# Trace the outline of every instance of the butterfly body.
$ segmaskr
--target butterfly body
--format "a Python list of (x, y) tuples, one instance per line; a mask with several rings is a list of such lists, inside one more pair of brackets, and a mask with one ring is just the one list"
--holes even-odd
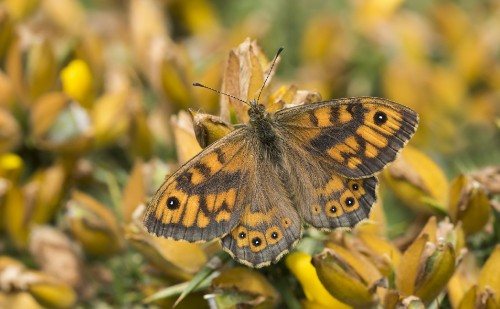
[(374, 175), (395, 158), (398, 152), (415, 132), (419, 116), (412, 110), (396, 103), (383, 99), (365, 97), (320, 102), (283, 109), (274, 113), (267, 112), (264, 106), (252, 100), (249, 105), (249, 122), (206, 148), (167, 179), (154, 196), (145, 214), (145, 225), (148, 231), (160, 236), (193, 242), (208, 241), (220, 237), (223, 248), (241, 263), (254, 267), (261, 267), (277, 261), (295, 245), (302, 235), (303, 223), (325, 230), (342, 227), (348, 228), (367, 218), (376, 198), (377, 179)]

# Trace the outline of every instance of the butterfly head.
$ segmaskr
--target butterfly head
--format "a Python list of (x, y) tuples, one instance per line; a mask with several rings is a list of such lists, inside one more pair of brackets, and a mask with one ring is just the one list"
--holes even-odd
[(262, 120), (268, 118), (269, 114), (266, 110), (265, 106), (263, 104), (259, 104), (256, 100), (251, 100), (249, 103), (250, 109), (249, 107), (248, 113), (250, 120), (251, 123)]

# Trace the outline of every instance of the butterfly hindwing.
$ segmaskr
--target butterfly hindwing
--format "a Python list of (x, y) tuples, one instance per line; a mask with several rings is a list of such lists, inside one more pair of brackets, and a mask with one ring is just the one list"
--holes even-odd
[(206, 148), (167, 179), (157, 191), (146, 210), (144, 218), (145, 225), (148, 231), (162, 237), (193, 242), (206, 241), (225, 235), (238, 223), (243, 209), (239, 206), (247, 191), (246, 182), (250, 173), (241, 164), (248, 156), (248, 148), (240, 130), (237, 130)]
[[(309, 160), (310, 155), (306, 150), (295, 145), (288, 144), (285, 159), (292, 175), (289, 178), (290, 186), (295, 194), (296, 206), (302, 219), (311, 226), (325, 230), (331, 230), (337, 228), (350, 228), (368, 217), (372, 207), (376, 200), (376, 189), (378, 182), (376, 176), (354, 179), (347, 178), (338, 174), (332, 166), (320, 160)], [(295, 165), (294, 162), (301, 162)]]
[(244, 210), (238, 223), (232, 231), (221, 239), (221, 243), (224, 249), (240, 262), (246, 265), (259, 268), (275, 262), (290, 250), (299, 241), (302, 231), (302, 221), (287, 190), (284, 185), (283, 180), (270, 162), (261, 162), (259, 165), (255, 164), (257, 169), (255, 173), (256, 179), (249, 178), (247, 184), (249, 189), (243, 201)]
[(293, 107), (276, 112), (275, 117), (277, 123), (286, 131), (291, 142), (307, 151), (310, 155), (312, 160), (320, 160), (329, 165), (338, 173), (349, 178), (359, 178), (369, 176), (379, 171), (390, 162), (394, 160), (397, 154), (415, 132), (418, 124), (418, 116), (416, 112), (399, 104), (384, 99), (368, 97), (360, 97), (327, 101)]

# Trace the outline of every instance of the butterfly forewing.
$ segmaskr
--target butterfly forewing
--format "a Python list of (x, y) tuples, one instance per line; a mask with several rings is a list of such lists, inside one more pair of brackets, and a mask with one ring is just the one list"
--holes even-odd
[(379, 171), (390, 162), (394, 160), (400, 149), (404, 146), (414, 133), (418, 124), (418, 116), (416, 112), (399, 104), (384, 99), (368, 97), (352, 98), (327, 101), (304, 105), (278, 111), (274, 117), (278, 126), (283, 128), (287, 133), (291, 143), (307, 151), (314, 160), (321, 160), (333, 170), (342, 175), (349, 178), (358, 178), (370, 176)]
[(242, 130), (238, 130), (211, 145), (185, 164), (165, 181), (155, 194), (146, 211), (144, 218), (146, 228), (150, 232), (163, 237), (194, 242), (211, 240), (227, 234), (238, 223), (243, 209), (239, 205), (246, 194), (247, 189), (248, 171), (241, 168), (241, 164), (249, 155), (250, 148), (246, 145)]

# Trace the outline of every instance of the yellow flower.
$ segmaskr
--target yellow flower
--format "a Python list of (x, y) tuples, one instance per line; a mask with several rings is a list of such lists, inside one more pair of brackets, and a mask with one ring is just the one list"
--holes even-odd
[(86, 62), (81, 59), (74, 59), (61, 71), (61, 79), (63, 90), (66, 94), (75, 100), (83, 106), (87, 108), (91, 108), (93, 97), (93, 78), (92, 73)]

